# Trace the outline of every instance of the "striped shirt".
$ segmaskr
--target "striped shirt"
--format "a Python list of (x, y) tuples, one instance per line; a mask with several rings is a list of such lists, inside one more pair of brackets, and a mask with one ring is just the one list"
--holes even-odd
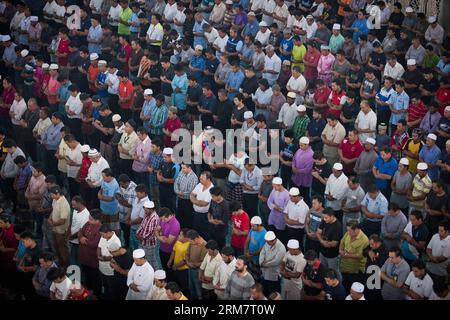
[(179, 192), (183, 193), (183, 196), (179, 196), (179, 198), (188, 200), (190, 196), (190, 194), (194, 189), (199, 182), (197, 175), (193, 171), (189, 172), (191, 173), (185, 174), (181, 172), (178, 176), (175, 181), (174, 188), (175, 193)]
[[(120, 193), (123, 197), (130, 205), (134, 203), (136, 197), (136, 193), (135, 190), (136, 184), (132, 181), (131, 181), (127, 189), (120, 187)], [(124, 206), (119, 203), (118, 207), (119, 211), (120, 221), (123, 222), (128, 213), (128, 211), (132, 208), (128, 208)]]
[(141, 223), (137, 231), (136, 230), (136, 235), (142, 237), (141, 244), (144, 247), (152, 246), (156, 246), (156, 239), (157, 241), (156, 232), (157, 227), (159, 224), (159, 218), (155, 211), (151, 215), (146, 214)]
[(225, 290), (225, 296), (230, 300), (249, 300), (251, 296), (250, 290), (251, 286), (253, 286), (255, 282), (253, 278), (249, 272), (244, 276), (240, 278), (238, 271), (234, 271), (230, 276), (229, 281)]
[(152, 171), (154, 172), (149, 174), (149, 179), (150, 185), (157, 185), (159, 184), (156, 176), (156, 171), (161, 169), (161, 165), (163, 160), (163, 156), (162, 152), (155, 154), (152, 152), (150, 152), (148, 162), (150, 167), (152, 167), (154, 171)]

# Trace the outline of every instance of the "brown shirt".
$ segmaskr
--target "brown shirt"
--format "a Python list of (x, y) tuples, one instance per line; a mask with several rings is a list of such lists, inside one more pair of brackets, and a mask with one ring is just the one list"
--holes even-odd
[(97, 248), (101, 237), (99, 231), (101, 224), (92, 224), (87, 222), (78, 233), (78, 238), (79, 240), (84, 237), (88, 239), (87, 244), (84, 245), (80, 242), (78, 255), (79, 263), (86, 266), (94, 268), (98, 268)]
[(203, 261), (207, 253), (207, 250), (205, 246), (206, 245), (206, 241), (204, 241), (202, 245), (190, 245), (186, 253), (186, 260), (193, 263), (197, 263), (201, 264)]

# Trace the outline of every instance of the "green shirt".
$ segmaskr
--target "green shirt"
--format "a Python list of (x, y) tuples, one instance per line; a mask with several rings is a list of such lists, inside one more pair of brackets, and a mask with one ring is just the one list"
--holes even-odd
[(437, 65), (440, 59), (438, 58), (440, 57), (435, 54), (434, 54), (431, 56), (425, 55), (423, 62), (423, 67), (426, 68), (434, 69)]
[[(130, 26), (125, 25), (121, 23), (119, 23), (118, 28), (118, 34), (121, 35), (130, 35)], [(132, 12), (131, 8), (128, 7), (127, 9), (123, 10), (119, 17), (122, 21), (128, 21), (130, 18), (133, 12)]]
[(329, 45), (330, 49), (333, 54), (336, 54), (338, 50), (342, 49), (344, 42), (344, 38), (341, 33), (337, 36), (336, 36), (333, 34), (330, 38)]
[(348, 232), (345, 234), (341, 240), (341, 244), (343, 244), (344, 250), (350, 254), (357, 254), (361, 257), (359, 259), (351, 258), (346, 258), (345, 256), (341, 256), (341, 273), (352, 273), (365, 272), (366, 259), (363, 255), (363, 250), (369, 245), (369, 241), (367, 236), (361, 230), (356, 238), (357, 239), (352, 240)]
[(310, 120), (307, 115), (305, 115), (301, 117), (297, 116), (294, 122), (292, 129), (294, 133), (294, 138), (298, 143), (298, 141), (301, 137), (306, 136), (307, 128), (310, 121)]

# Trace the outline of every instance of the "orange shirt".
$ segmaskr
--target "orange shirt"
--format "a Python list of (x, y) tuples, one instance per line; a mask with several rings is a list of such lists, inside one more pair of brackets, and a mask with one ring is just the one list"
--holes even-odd
[(88, 69), (88, 77), (89, 81), (93, 81), (94, 82), (89, 84), (89, 89), (94, 92), (98, 91), (97, 90), (95, 86), (95, 81), (99, 72), (99, 70), (98, 66), (96, 67), (94, 67), (91, 63)]
[[(344, 6), (340, 5), (338, 9), (338, 15), (341, 16), (345, 16)], [(346, 5), (349, 5), (351, 1), (352, 0), (341, 0), (342, 3)]]
[[(134, 93), (134, 88), (132, 83), (129, 79), (124, 83), (121, 81), (119, 85), (118, 91), (119, 99), (130, 98), (128, 97), (133, 97)], [(131, 98), (128, 102), (124, 103), (119, 103), (121, 109), (130, 109), (133, 102), (133, 98)]]

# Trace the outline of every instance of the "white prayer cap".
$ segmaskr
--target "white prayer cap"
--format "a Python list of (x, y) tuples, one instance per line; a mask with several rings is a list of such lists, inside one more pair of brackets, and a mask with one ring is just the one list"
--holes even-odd
[(195, 48), (195, 50), (203, 50), (203, 46), (201, 45), (196, 45)]
[(446, 145), (450, 145), (450, 139), (446, 141)]
[(94, 53), (90, 54), (90, 59), (91, 61), (96, 60), (99, 58), (98, 54), (97, 53)]
[(300, 195), (299, 189), (295, 187), (292, 187), (289, 191), (289, 195), (293, 196), (297, 196)]
[(261, 225), (262, 223), (262, 219), (258, 216), (254, 216), (253, 218), (252, 216), (250, 223), (253, 225)]
[(435, 141), (437, 140), (437, 136), (435, 134), (431, 133), (427, 135), (427, 138), (431, 139)]
[(306, 112), (306, 108), (305, 105), (300, 105), (298, 106), (297, 107), (297, 111), (300, 112)]
[(294, 99), (296, 99), (296, 93), (294, 92), (288, 92), (287, 97)]
[(321, 45), (320, 49), (323, 50), (330, 50), (330, 47), (327, 45)]
[(31, 16), (30, 19), (31, 22), (38, 22), (39, 18), (36, 16)]
[(20, 54), (21, 54), (21, 55), (23, 58), (27, 56), (28, 56), (29, 52), (27, 49), (23, 49)]
[(437, 20), (436, 16), (430, 16), (428, 19), (428, 21), (430, 24), (436, 22)]
[(343, 171), (343, 165), (340, 163), (336, 163), (333, 165), (333, 169), (341, 171), (342, 169)]
[(310, 141), (308, 137), (301, 137), (299, 141), (301, 144), (305, 144), (309, 145)]
[(143, 204), (144, 208), (152, 209), (155, 208), (155, 205), (153, 201), (147, 200), (149, 201), (145, 201), (144, 206)]
[(282, 183), (282, 178), (278, 177), (274, 177), (272, 181), (273, 184), (281, 185)]
[(233, 1), (231, 0), (226, 0), (225, 3), (227, 5), (232, 5), (233, 3)]
[(133, 251), (133, 258), (135, 259), (144, 258), (145, 256), (145, 251), (142, 249), (137, 249)]
[(287, 244), (287, 248), (292, 249), (299, 249), (299, 241), (295, 239), (290, 239)]
[(115, 122), (116, 122), (121, 120), (121, 116), (118, 114), (114, 114), (112, 117), (112, 121)]
[(109, 242), (108, 249), (111, 253), (112, 252), (118, 251), (121, 247), (121, 244), (118, 242), (114, 241), (110, 243)]
[(156, 270), (154, 274), (154, 278), (158, 280), (162, 280), (166, 279), (166, 272), (163, 270)]
[(355, 292), (359, 293), (363, 293), (364, 291), (364, 285), (358, 282), (354, 282), (351, 287), (351, 291), (352, 290)]
[(450, 105), (446, 106), (444, 111), (449, 112), (450, 112)]
[(341, 29), (341, 25), (339, 24), (333, 24), (333, 30), (340, 30)]
[(427, 163), (421, 162), (422, 163), (418, 163), (417, 168), (419, 170), (423, 171), (428, 170), (428, 166)]
[(268, 231), (265, 235), (264, 239), (267, 241), (272, 241), (276, 239), (276, 236), (274, 232), (272, 231)]
[(84, 153), (89, 152), (90, 148), (90, 146), (86, 144), (84, 145), (83, 145), (80, 147), (80, 151)]
[(406, 13), (410, 13), (414, 12), (413, 8), (410, 6), (408, 6), (405, 10)]
[(90, 149), (88, 153), (88, 156), (91, 157), (96, 157), (100, 155), (100, 153), (96, 150), (98, 149), (92, 148), (94, 149)]
[(376, 140), (370, 137), (368, 137), (365, 142), (365, 143), (369, 143), (373, 145), (377, 144), (376, 143)]
[(313, 19), (315, 18), (311, 15), (307, 15), (306, 18), (307, 19)]
[(103, 60), (99, 60), (98, 63), (98, 65), (102, 65), (106, 66), (107, 65), (107, 61)]
[(247, 111), (245, 112), (244, 113), (244, 119), (247, 120), (253, 118), (253, 112), (251, 111)]
[(153, 95), (153, 90), (151, 89), (145, 89), (144, 91), (144, 95)]
[(406, 158), (401, 158), (400, 160), (400, 164), (407, 166), (409, 165), (409, 160)]
[(251, 12), (248, 13), (247, 16), (251, 16), (256, 17), (255, 13), (251, 11)]
[(409, 66), (414, 65), (416, 65), (416, 60), (414, 59), (408, 59), (407, 62), (408, 67)]
[(42, 65), (42, 69), (49, 69), (50, 65), (47, 63), (43, 63)]
[(50, 70), (58, 70), (59, 68), (58, 64), (51, 64), (49, 67)]
[(267, 23), (263, 21), (262, 20), (259, 24), (259, 27), (268, 27)]
[(12, 40), (10, 39), (12, 38), (8, 35), (6, 35), (2, 37), (2, 41), (5, 42)]
[(172, 155), (173, 153), (173, 149), (171, 148), (164, 148), (163, 150), (163, 154), (168, 155)]

